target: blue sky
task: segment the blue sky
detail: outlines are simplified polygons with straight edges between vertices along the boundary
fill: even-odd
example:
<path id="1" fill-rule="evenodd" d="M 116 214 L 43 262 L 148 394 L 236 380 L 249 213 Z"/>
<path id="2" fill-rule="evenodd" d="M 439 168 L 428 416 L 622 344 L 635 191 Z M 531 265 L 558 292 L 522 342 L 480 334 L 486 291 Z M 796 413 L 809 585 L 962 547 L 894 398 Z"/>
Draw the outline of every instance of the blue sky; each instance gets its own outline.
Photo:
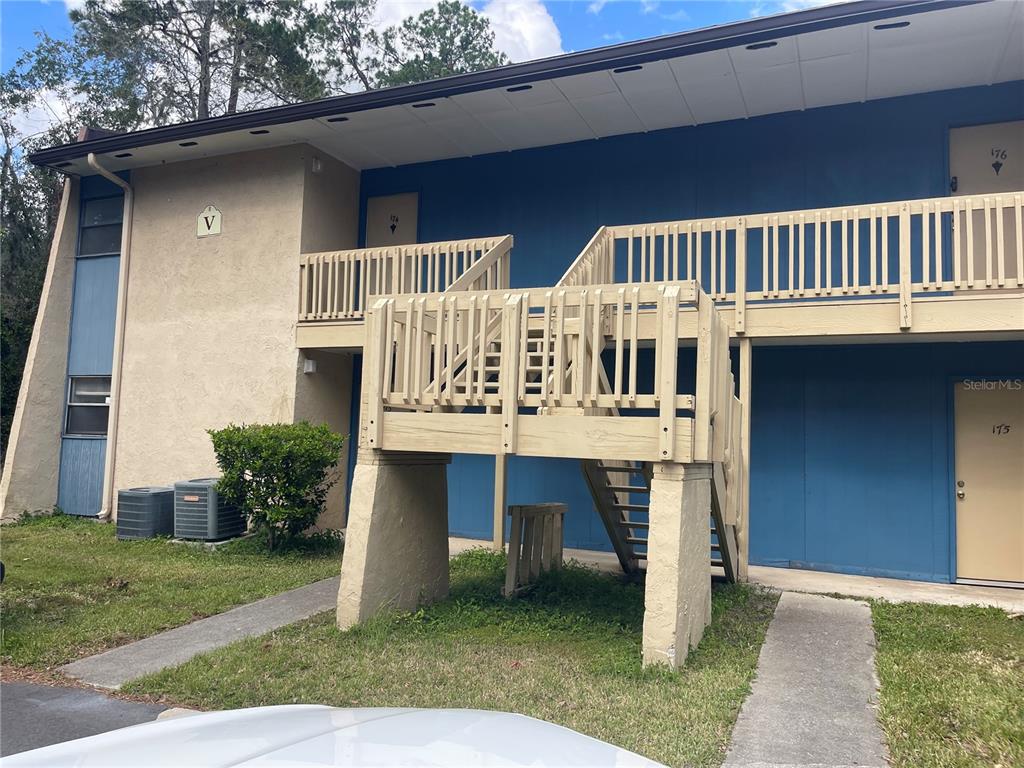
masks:
<path id="1" fill-rule="evenodd" d="M 711 0 L 692 2 L 676 0 L 549 0 L 477 0 L 472 4 L 489 16 L 498 35 L 498 45 L 516 61 L 568 51 L 579 50 L 717 24 L 819 4 L 821 0 Z M 0 61 L 4 71 L 13 64 L 21 50 L 34 45 L 34 32 L 42 31 L 59 38 L 70 36 L 71 28 L 64 0 L 0 0 L 0 23 L 2 50 Z M 417 8 L 416 0 L 380 0 L 380 8 L 387 21 L 397 20 Z"/>

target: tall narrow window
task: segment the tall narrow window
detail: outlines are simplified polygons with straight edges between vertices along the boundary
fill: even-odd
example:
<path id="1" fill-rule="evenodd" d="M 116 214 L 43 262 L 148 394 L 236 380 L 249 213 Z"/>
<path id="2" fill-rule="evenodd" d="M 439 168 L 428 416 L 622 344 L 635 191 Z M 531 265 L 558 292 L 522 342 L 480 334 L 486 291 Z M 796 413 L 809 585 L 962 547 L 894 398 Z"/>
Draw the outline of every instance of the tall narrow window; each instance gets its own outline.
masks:
<path id="1" fill-rule="evenodd" d="M 65 434 L 79 436 L 106 436 L 107 430 L 111 378 L 107 376 L 76 376 L 69 379 L 67 418 Z"/>

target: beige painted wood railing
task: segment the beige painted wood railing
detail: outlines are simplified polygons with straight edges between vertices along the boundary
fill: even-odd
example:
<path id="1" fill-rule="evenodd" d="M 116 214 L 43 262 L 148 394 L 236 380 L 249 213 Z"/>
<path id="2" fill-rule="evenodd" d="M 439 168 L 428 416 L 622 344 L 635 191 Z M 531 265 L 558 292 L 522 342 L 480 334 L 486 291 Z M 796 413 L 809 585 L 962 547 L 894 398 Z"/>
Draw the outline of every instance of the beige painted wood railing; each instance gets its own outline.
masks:
<path id="1" fill-rule="evenodd" d="M 496 417 L 487 423 L 494 433 L 488 438 L 461 441 L 459 451 L 483 453 L 512 453 L 658 461 L 724 461 L 738 428 L 728 347 L 729 330 L 708 296 L 692 280 L 656 285 L 616 285 L 378 297 L 368 318 L 364 380 L 364 447 L 402 451 L 408 425 L 417 424 L 420 450 L 430 450 L 432 418 L 450 416 L 466 407 L 481 407 Z M 517 441 L 521 420 L 566 411 L 592 421 L 611 420 L 617 423 L 604 446 L 590 445 L 572 430 L 573 421 L 560 417 L 546 436 L 534 436 L 525 450 Z M 677 365 L 680 311 L 696 307 L 698 314 L 696 394 L 678 394 Z M 387 430 L 387 417 L 402 411 L 419 413 L 392 436 Z M 640 336 L 639 313 L 656 313 L 655 332 Z M 642 346 L 653 348 L 653 367 L 638 357 Z M 535 453 L 538 443 L 546 441 L 542 454 Z M 455 435 L 445 437 L 449 451 Z M 611 409 L 625 415 L 605 416 Z M 462 422 L 468 429 L 472 416 Z"/>
<path id="2" fill-rule="evenodd" d="M 508 287 L 509 261 L 513 240 L 511 236 L 305 254 L 300 257 L 299 321 L 362 319 L 374 295 L 422 294 L 459 290 L 491 290 Z"/>
<path id="3" fill-rule="evenodd" d="M 647 283 L 678 280 L 696 280 L 715 302 L 735 303 L 735 331 L 743 333 L 745 304 L 750 301 L 797 300 L 892 295 L 900 298 L 900 328 L 911 328 L 913 295 L 1005 289 L 1020 290 L 1024 285 L 1024 233 L 1022 229 L 1024 191 L 949 197 L 600 228 L 564 275 L 561 284 L 580 286 L 601 283 Z"/>

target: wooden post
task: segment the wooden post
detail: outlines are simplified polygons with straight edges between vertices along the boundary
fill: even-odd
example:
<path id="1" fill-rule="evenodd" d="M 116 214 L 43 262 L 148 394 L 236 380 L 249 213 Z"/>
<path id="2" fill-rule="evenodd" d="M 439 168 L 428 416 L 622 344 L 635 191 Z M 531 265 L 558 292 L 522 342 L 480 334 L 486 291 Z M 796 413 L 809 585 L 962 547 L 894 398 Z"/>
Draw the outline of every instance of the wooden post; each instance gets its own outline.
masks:
<path id="1" fill-rule="evenodd" d="M 495 456 L 495 475 L 493 509 L 493 532 L 492 536 L 494 550 L 503 551 L 504 543 L 504 529 L 507 489 L 507 454 L 500 454 Z"/>
<path id="2" fill-rule="evenodd" d="M 749 549 L 749 525 L 751 418 L 752 390 L 752 344 L 750 338 L 741 338 L 739 350 L 740 398 L 742 406 L 740 447 L 741 451 L 741 494 L 737 527 L 737 542 L 738 548 L 737 577 L 738 581 L 746 581 L 748 577 Z"/>
<path id="3" fill-rule="evenodd" d="M 745 331 L 745 300 L 747 279 L 746 274 L 747 260 L 746 237 L 746 219 L 742 218 L 737 221 L 735 247 L 735 273 L 736 277 L 735 292 L 735 331 L 737 335 L 742 335 Z M 789 246 L 792 250 L 792 241 Z"/>
<path id="4" fill-rule="evenodd" d="M 666 286 L 661 292 L 660 306 L 663 324 L 661 331 L 660 370 L 657 374 L 658 378 L 656 391 L 660 392 L 659 413 L 659 430 L 661 461 L 672 461 L 674 457 L 677 377 L 678 318 L 679 286 Z"/>
<path id="5" fill-rule="evenodd" d="M 362 424 L 362 447 L 377 449 L 381 449 L 384 386 L 385 324 L 390 319 L 387 309 L 391 300 L 380 299 L 368 314 L 367 321 L 367 358 L 364 362 L 364 376 L 363 385 L 365 393 L 361 420 Z"/>
<path id="6" fill-rule="evenodd" d="M 908 203 L 903 203 L 900 208 L 899 221 L 899 252 L 900 274 L 900 330 L 910 330 L 912 322 L 912 291 L 910 214 Z"/>
<path id="7" fill-rule="evenodd" d="M 499 445 L 498 454 L 516 453 L 516 437 L 518 426 L 518 402 L 520 326 L 520 314 L 523 310 L 523 297 L 517 294 L 510 297 L 503 307 L 502 350 L 499 375 L 503 425 Z"/>
<path id="8" fill-rule="evenodd" d="M 712 380 L 714 364 L 713 345 L 713 327 L 716 319 L 710 299 L 702 292 L 697 292 L 698 322 L 696 375 L 693 455 L 695 461 L 708 461 L 711 448 L 710 441 L 711 435 L 710 428 L 713 384 Z"/>

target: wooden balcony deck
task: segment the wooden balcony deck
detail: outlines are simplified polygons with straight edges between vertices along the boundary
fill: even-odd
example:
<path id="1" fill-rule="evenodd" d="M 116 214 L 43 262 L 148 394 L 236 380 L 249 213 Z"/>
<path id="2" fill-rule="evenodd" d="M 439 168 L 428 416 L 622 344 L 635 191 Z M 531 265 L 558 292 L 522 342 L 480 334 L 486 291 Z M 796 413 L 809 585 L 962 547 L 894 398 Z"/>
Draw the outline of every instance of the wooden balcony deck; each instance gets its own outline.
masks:
<path id="1" fill-rule="evenodd" d="M 939 338 L 950 334 L 973 339 L 1020 338 L 1024 333 L 1024 238 L 1022 219 L 1024 192 L 1010 192 L 625 226 L 601 227 L 553 289 L 615 284 L 631 287 L 675 281 L 695 281 L 706 291 L 728 324 L 732 336 L 769 341 L 798 340 L 808 343 Z M 334 347 L 361 348 L 365 340 L 365 311 L 371 296 L 507 288 L 511 237 L 303 256 L 297 344 L 301 348 Z M 695 339 L 697 320 L 684 311 L 679 326 L 682 343 Z M 642 338 L 658 320 L 650 311 L 639 313 Z"/>

